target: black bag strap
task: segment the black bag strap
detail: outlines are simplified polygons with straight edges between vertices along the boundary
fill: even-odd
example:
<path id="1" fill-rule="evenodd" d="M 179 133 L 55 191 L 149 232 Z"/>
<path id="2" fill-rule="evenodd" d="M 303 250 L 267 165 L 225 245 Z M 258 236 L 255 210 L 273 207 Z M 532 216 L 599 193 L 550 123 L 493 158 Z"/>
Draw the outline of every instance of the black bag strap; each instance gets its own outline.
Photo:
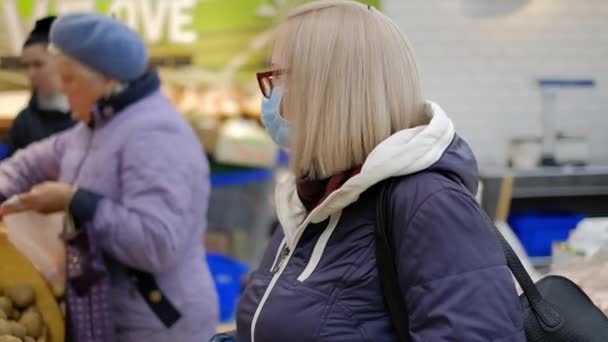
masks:
<path id="1" fill-rule="evenodd" d="M 544 300 L 541 294 L 523 265 L 521 261 L 511 246 L 496 226 L 495 226 L 488 217 L 488 224 L 496 236 L 501 246 L 507 262 L 508 267 L 521 288 L 525 297 L 535 313 L 535 315 L 538 319 L 540 324 L 544 325 L 544 330 L 552 330 L 560 327 L 563 320 L 560 314 L 551 304 Z M 449 173 L 441 173 L 447 178 L 460 185 L 468 195 L 473 196 L 460 178 L 453 174 Z"/>
<path id="2" fill-rule="evenodd" d="M 535 312 L 535 316 L 539 319 L 539 323 L 543 324 L 545 330 L 550 330 L 555 329 L 561 326 L 562 320 L 561 316 L 557 310 L 549 303 L 544 299 L 520 260 L 510 245 L 494 224 L 489 224 L 498 238 L 506 258 L 508 267 L 522 289 L 524 295 L 528 302 Z"/>
<path id="3" fill-rule="evenodd" d="M 394 249 L 392 243 L 392 224 L 387 210 L 390 206 L 390 197 L 393 186 L 393 181 L 389 179 L 380 184 L 379 195 L 376 200 L 376 256 L 384 298 L 389 313 L 400 342 L 410 342 L 409 329 L 409 314 L 400 289 L 397 274 Z M 489 221 L 489 225 L 497 237 L 505 255 L 508 267 L 521 287 L 528 302 L 534 311 L 537 318 L 546 330 L 558 329 L 561 325 L 563 320 L 558 311 L 544 299 L 515 252 L 494 224 Z M 464 187 L 462 181 L 451 175 L 444 175 Z M 465 187 L 466 192 L 470 193 Z"/>
<path id="4" fill-rule="evenodd" d="M 392 224 L 385 208 L 389 208 L 392 185 L 392 181 L 388 181 L 381 184 L 379 194 L 376 201 L 376 225 L 375 229 L 376 243 L 376 254 L 377 266 L 379 271 L 384 300 L 390 315 L 391 321 L 397 333 L 400 342 L 410 342 L 409 331 L 409 316 L 407 308 L 402 296 L 396 271 L 395 254 L 392 242 L 392 234 L 391 230 Z"/>
<path id="5" fill-rule="evenodd" d="M 209 342 L 237 342 L 236 337 L 236 331 L 230 331 L 223 333 L 217 334 L 212 337 Z"/>

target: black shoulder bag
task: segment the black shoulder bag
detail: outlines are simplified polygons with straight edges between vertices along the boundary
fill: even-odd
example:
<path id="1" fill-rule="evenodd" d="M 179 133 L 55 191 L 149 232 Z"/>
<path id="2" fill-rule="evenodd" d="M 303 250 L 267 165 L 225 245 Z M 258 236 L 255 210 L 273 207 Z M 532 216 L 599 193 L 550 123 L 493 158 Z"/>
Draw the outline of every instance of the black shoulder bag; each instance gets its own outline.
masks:
<path id="1" fill-rule="evenodd" d="M 528 342 L 608 342 L 608 319 L 579 287 L 566 278 L 558 276 L 547 276 L 535 284 L 509 244 L 495 226 L 491 225 L 505 253 L 507 264 L 523 291 L 521 298 L 523 308 L 525 332 Z M 392 187 L 392 180 L 381 183 L 376 206 L 376 257 L 385 301 L 394 327 L 400 342 L 410 342 L 408 310 L 400 291 L 394 256 L 390 216 L 388 212 Z"/>

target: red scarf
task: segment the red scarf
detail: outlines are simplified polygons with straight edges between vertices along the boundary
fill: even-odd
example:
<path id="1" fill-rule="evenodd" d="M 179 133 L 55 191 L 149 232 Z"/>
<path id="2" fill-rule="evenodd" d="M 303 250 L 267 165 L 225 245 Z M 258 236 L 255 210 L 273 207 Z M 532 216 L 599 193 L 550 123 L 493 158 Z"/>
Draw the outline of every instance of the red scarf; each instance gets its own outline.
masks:
<path id="1" fill-rule="evenodd" d="M 323 202 L 331 193 L 338 189 L 352 177 L 360 173 L 362 166 L 358 166 L 350 170 L 345 171 L 325 179 L 321 180 L 311 180 L 301 179 L 296 181 L 297 194 L 308 212 L 310 212 Z"/>

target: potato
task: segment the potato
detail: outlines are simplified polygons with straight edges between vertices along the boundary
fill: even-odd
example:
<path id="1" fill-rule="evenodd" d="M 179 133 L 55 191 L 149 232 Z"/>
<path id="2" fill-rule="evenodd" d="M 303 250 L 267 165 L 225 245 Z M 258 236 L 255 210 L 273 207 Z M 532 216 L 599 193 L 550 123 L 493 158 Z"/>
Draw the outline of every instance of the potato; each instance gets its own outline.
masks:
<path id="1" fill-rule="evenodd" d="M 39 313 L 38 313 L 33 310 L 24 313 L 19 321 L 19 322 L 26 330 L 26 335 L 31 337 L 36 338 L 40 337 L 42 332 L 43 324 L 42 318 Z"/>
<path id="2" fill-rule="evenodd" d="M 35 313 L 39 315 L 42 315 L 40 311 L 37 307 L 33 306 L 30 307 L 29 307 L 24 311 L 22 312 L 22 316 L 27 313 Z"/>
<path id="3" fill-rule="evenodd" d="M 2 311 L 8 316 L 12 313 L 13 307 L 12 301 L 7 297 L 0 297 L 0 311 Z"/>
<path id="4" fill-rule="evenodd" d="M 23 339 L 26 335 L 27 332 L 24 326 L 17 322 L 12 321 L 8 321 L 11 327 L 12 336 L 13 335 L 21 339 Z"/>
<path id="5" fill-rule="evenodd" d="M 37 342 L 47 342 L 48 333 L 47 328 L 45 325 L 42 330 L 42 334 L 41 335 L 37 340 Z"/>
<path id="6" fill-rule="evenodd" d="M 4 311 L 0 310 L 0 320 L 7 320 L 8 318 L 8 317 Z"/>
<path id="7" fill-rule="evenodd" d="M 26 336 L 23 342 L 36 342 L 36 339 L 33 338 L 29 336 Z"/>
<path id="8" fill-rule="evenodd" d="M 32 286 L 24 285 L 16 286 L 10 288 L 7 292 L 7 294 L 14 304 L 14 306 L 20 309 L 24 309 L 31 305 L 35 302 L 35 291 Z"/>
<path id="9" fill-rule="evenodd" d="M 59 300 L 60 299 L 64 298 L 65 294 L 65 287 L 62 283 L 62 285 L 53 284 L 51 287 L 54 297 Z"/>
<path id="10" fill-rule="evenodd" d="M 21 312 L 18 310 L 14 308 L 13 309 L 13 310 L 9 316 L 9 320 L 16 321 L 18 321 L 21 316 Z"/>
<path id="11" fill-rule="evenodd" d="M 0 336 L 0 342 L 21 342 L 23 341 L 19 338 L 13 336 L 5 335 L 4 336 Z"/>
<path id="12" fill-rule="evenodd" d="M 12 332 L 10 324 L 6 320 L 0 319 L 0 336 L 9 334 Z"/>

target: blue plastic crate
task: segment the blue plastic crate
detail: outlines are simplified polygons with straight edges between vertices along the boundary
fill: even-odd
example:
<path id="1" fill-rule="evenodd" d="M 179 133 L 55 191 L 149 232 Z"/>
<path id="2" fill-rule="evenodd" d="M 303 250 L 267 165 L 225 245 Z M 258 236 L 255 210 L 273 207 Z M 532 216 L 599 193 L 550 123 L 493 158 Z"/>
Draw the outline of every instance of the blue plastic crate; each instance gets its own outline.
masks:
<path id="1" fill-rule="evenodd" d="M 529 256 L 534 257 L 543 257 L 551 255 L 551 249 L 553 242 L 567 240 L 569 236 L 569 232 L 577 226 L 585 217 L 581 215 L 550 213 L 520 213 L 518 214 L 513 214 L 509 217 L 508 222 L 517 236 L 518 236 Z"/>
<path id="2" fill-rule="evenodd" d="M 211 274 L 212 274 L 219 299 L 220 315 L 221 322 L 229 322 L 233 320 L 236 306 L 239 297 L 241 293 L 242 281 L 249 269 L 246 265 L 236 261 L 226 256 L 218 254 L 208 254 L 207 260 Z"/>
<path id="3" fill-rule="evenodd" d="M 0 142 L 0 160 L 3 160 L 7 158 L 8 156 L 9 150 L 9 145 L 3 142 Z"/>

